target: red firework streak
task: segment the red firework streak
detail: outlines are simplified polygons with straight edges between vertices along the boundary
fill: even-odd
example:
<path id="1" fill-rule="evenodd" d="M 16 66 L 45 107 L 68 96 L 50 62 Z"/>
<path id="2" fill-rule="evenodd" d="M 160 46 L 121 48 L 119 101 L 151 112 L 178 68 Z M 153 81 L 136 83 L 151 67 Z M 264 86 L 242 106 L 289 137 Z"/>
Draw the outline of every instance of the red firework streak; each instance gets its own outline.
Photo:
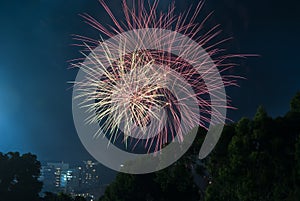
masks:
<path id="1" fill-rule="evenodd" d="M 122 33 L 135 30 L 150 29 L 170 30 L 181 34 L 190 38 L 205 50 L 206 54 L 201 58 L 194 58 L 195 61 L 186 62 L 181 56 L 170 53 L 173 48 L 186 48 L 184 44 L 173 47 L 173 44 L 177 42 L 175 38 L 167 41 L 170 48 L 168 52 L 157 49 L 144 49 L 129 53 L 125 53 L 126 46 L 133 45 L 132 41 L 126 41 L 126 45 L 117 46 L 113 44 L 103 45 L 103 39 L 94 39 L 84 36 L 75 35 L 74 39 L 82 42 L 76 45 L 84 48 L 82 52 L 86 63 L 80 62 L 73 65 L 86 72 L 87 78 L 83 81 L 74 83 L 80 89 L 80 97 L 86 97 L 86 101 L 82 102 L 82 107 L 86 107 L 88 111 L 93 111 L 94 115 L 87 119 L 87 123 L 96 123 L 100 125 L 99 132 L 95 133 L 96 138 L 102 134 L 107 136 L 112 143 L 122 136 L 123 141 L 126 145 L 129 139 L 136 145 L 142 142 L 147 152 L 159 151 L 165 145 L 174 140 L 176 136 L 179 142 L 183 141 L 185 133 L 177 131 L 183 122 L 191 130 L 195 124 L 207 129 L 209 124 L 219 123 L 210 121 L 212 117 L 221 118 L 220 113 L 212 111 L 207 85 L 211 85 L 210 90 L 217 90 L 221 87 L 237 86 L 236 80 L 241 77 L 232 75 L 222 75 L 222 73 L 237 65 L 228 61 L 232 58 L 241 58 L 247 55 L 225 54 L 223 49 L 217 47 L 229 39 L 220 40 L 216 43 L 211 42 L 221 33 L 219 25 L 213 26 L 210 30 L 203 34 L 203 29 L 212 12 L 200 22 L 195 21 L 204 4 L 201 0 L 194 9 L 190 8 L 184 13 L 175 16 L 175 2 L 171 4 L 166 13 L 158 12 L 159 0 L 149 1 L 145 4 L 143 0 L 132 1 L 130 8 L 126 0 L 122 2 L 124 17 L 122 21 L 116 18 L 112 11 L 104 1 L 100 0 L 100 2 L 113 22 L 113 26 L 105 26 L 88 14 L 81 15 L 89 25 L 95 28 L 105 37 L 111 38 Z M 201 114 L 195 114 L 191 108 L 169 90 L 165 89 L 166 79 L 170 79 L 170 72 L 177 74 L 171 79 L 184 79 L 193 90 L 192 95 L 184 85 L 176 87 L 186 96 L 194 98 Z M 209 78 L 210 70 L 200 75 L 192 65 L 197 59 L 201 59 L 203 65 L 211 65 L 211 68 L 217 68 L 221 75 L 223 83 L 221 84 Z M 217 107 L 234 108 L 228 105 L 228 96 L 226 100 L 221 100 L 219 105 L 215 103 Z M 117 49 L 119 53 L 118 59 L 111 59 L 110 49 Z M 166 120 L 162 118 L 155 108 L 165 109 Z M 160 47 L 161 40 L 153 38 L 154 46 Z M 94 49 L 102 45 L 103 52 L 99 55 Z M 159 122 L 154 127 L 148 126 L 155 121 Z M 142 46 L 143 38 L 138 38 Z M 87 103 L 93 99 L 92 105 Z M 220 103 L 227 101 L 226 105 Z M 93 90 L 96 85 L 98 90 Z"/>

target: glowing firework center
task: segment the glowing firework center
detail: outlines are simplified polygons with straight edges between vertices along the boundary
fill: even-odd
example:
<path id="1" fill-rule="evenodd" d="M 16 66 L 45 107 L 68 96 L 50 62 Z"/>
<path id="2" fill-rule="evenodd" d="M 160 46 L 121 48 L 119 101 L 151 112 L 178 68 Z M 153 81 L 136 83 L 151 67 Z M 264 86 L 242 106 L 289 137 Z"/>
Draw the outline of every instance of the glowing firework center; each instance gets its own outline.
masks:
<path id="1" fill-rule="evenodd" d="M 122 117 L 119 122 L 119 129 L 123 132 L 125 136 L 129 136 L 138 139 L 147 139 L 152 138 L 159 133 L 166 122 L 164 108 L 167 104 L 157 99 L 164 94 L 158 93 L 158 90 L 167 87 L 166 73 L 162 72 L 162 68 L 158 67 L 154 64 L 148 64 L 140 68 L 134 68 L 124 75 L 117 83 L 114 91 L 112 95 L 112 108 L 116 108 L 113 117 L 113 121 L 118 122 L 118 117 Z"/>
<path id="2" fill-rule="evenodd" d="M 73 116 L 78 135 L 84 146 L 94 158 L 111 169 L 127 173 L 140 174 L 158 171 L 172 164 L 184 154 L 192 144 L 197 133 L 200 117 L 199 103 L 192 86 L 180 73 L 166 65 L 151 62 L 131 64 L 129 70 L 122 67 L 125 62 L 121 59 L 123 55 L 130 54 L 135 56 L 131 59 L 141 58 L 138 52 L 146 50 L 157 50 L 175 55 L 185 60 L 200 74 L 206 85 L 210 98 L 211 116 L 207 135 L 199 153 L 200 158 L 206 157 L 215 146 L 221 134 L 226 119 L 226 96 L 223 82 L 218 70 L 208 53 L 197 43 L 184 35 L 173 31 L 153 28 L 154 29 L 139 29 L 121 33 L 101 43 L 96 49 L 92 50 L 90 54 L 82 64 L 76 78 L 73 93 Z M 111 134 L 111 138 L 103 137 L 108 129 L 112 134 L 122 130 L 124 136 L 124 143 L 127 143 L 127 138 L 134 138 L 139 141 L 144 140 L 151 145 L 155 137 L 163 141 L 163 136 L 167 131 L 174 132 L 172 141 L 168 143 L 157 143 L 154 151 L 144 154 L 130 153 L 119 148 L 111 142 L 118 136 Z M 103 107 L 103 100 L 109 100 L 105 106 L 111 109 L 99 111 L 97 104 Z M 106 115 L 110 117 L 101 126 L 98 121 Z M 118 79 L 113 79 L 111 74 L 118 70 Z M 113 67 L 112 61 L 118 61 L 117 70 Z M 99 90 L 106 91 L 106 96 L 98 94 Z M 177 106 L 176 110 L 169 110 L 175 102 Z M 87 109 L 86 105 L 95 105 L 94 109 Z M 166 126 L 173 126 L 174 130 L 165 130 Z M 162 98 L 164 96 L 172 97 L 173 101 Z M 170 111 L 174 121 L 169 121 Z M 98 81 L 104 75 L 106 79 Z M 112 79 L 114 84 L 109 83 Z"/>

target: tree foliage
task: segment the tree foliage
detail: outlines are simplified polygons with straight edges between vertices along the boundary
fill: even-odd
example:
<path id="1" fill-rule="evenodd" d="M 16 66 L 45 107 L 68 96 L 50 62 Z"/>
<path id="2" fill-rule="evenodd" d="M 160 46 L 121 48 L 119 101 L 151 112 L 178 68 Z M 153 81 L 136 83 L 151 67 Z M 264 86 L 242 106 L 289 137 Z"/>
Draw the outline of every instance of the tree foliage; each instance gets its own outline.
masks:
<path id="1" fill-rule="evenodd" d="M 220 157 L 221 154 L 218 149 L 211 155 L 207 166 L 213 178 L 213 183 L 206 189 L 206 201 L 251 201 L 255 200 L 264 201 L 294 201 L 299 200 L 299 192 L 300 158 L 299 154 L 300 147 L 299 136 L 297 142 L 297 137 L 300 132 L 300 123 L 299 114 L 297 109 L 299 105 L 299 93 L 293 99 L 291 105 L 291 109 L 285 117 L 273 118 L 269 117 L 263 107 L 259 107 L 253 119 L 242 118 L 238 123 L 231 125 L 235 128 L 232 132 L 232 138 L 228 141 L 219 141 L 226 153 L 226 157 Z"/>
<path id="2" fill-rule="evenodd" d="M 44 197 L 40 200 L 45 201 L 85 201 L 87 200 L 83 197 L 77 196 L 74 198 L 67 194 L 62 193 L 56 194 L 50 192 L 46 192 Z"/>
<path id="3" fill-rule="evenodd" d="M 291 101 L 290 106 L 291 107 L 291 111 L 298 112 L 300 112 L 300 92 L 298 92 L 293 98 Z"/>
<path id="4" fill-rule="evenodd" d="M 291 100 L 291 110 L 283 117 L 273 118 L 269 117 L 265 109 L 261 105 L 258 109 L 253 119 L 243 118 L 236 123 L 225 126 L 221 137 L 216 147 L 211 155 L 204 161 L 205 167 L 196 167 L 198 174 L 204 177 L 208 170 L 209 173 L 208 178 L 209 182 L 206 189 L 204 199 L 208 201 L 251 201 L 255 200 L 260 201 L 299 201 L 300 191 L 300 92 Z M 195 185 L 195 176 L 193 169 L 197 163 L 197 154 L 202 143 L 199 141 L 177 162 L 171 166 L 154 174 L 144 175 L 139 176 L 133 175 L 119 174 L 113 184 L 108 187 L 101 201 L 154 200 L 156 201 L 179 200 L 203 200 L 199 193 L 202 189 Z"/>
<path id="5" fill-rule="evenodd" d="M 42 188 L 42 183 L 38 179 L 40 175 L 40 162 L 38 161 L 36 156 L 29 153 L 21 155 L 17 152 L 10 152 L 6 154 L 0 153 L 0 199 L 10 201 L 15 201 L 26 200 L 35 201 L 39 199 L 39 193 Z"/>
<path id="6" fill-rule="evenodd" d="M 131 200 L 140 201 L 169 201 L 180 200 L 199 201 L 200 196 L 197 188 L 194 182 L 192 172 L 188 166 L 191 164 L 180 161 L 168 168 L 155 173 L 140 175 L 133 175 L 121 173 L 118 174 L 114 182 L 108 186 L 103 197 L 99 201 L 133 201 Z"/>
<path id="7" fill-rule="evenodd" d="M 204 140 L 201 137 L 196 139 L 196 141 L 193 145 L 183 157 L 171 166 L 155 173 L 140 175 L 133 175 L 121 173 L 118 174 L 114 182 L 108 186 L 104 195 L 100 199 L 100 201 L 133 201 L 131 200 L 140 201 L 174 201 L 181 200 L 198 201 L 202 199 L 198 188 L 194 180 L 193 175 L 195 173 L 195 169 L 199 166 L 195 162 L 197 158 L 199 149 L 199 145 Z M 204 130 L 200 129 L 198 134 L 203 137 Z"/>

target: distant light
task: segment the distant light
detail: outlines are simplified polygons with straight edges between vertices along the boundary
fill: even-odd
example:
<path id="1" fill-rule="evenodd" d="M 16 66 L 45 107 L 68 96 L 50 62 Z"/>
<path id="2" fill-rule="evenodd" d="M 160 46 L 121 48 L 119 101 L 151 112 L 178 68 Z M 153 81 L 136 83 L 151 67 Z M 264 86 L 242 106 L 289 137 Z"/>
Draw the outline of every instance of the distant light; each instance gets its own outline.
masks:
<path id="1" fill-rule="evenodd" d="M 124 167 L 123 163 L 122 165 L 121 163 L 120 167 Z"/>

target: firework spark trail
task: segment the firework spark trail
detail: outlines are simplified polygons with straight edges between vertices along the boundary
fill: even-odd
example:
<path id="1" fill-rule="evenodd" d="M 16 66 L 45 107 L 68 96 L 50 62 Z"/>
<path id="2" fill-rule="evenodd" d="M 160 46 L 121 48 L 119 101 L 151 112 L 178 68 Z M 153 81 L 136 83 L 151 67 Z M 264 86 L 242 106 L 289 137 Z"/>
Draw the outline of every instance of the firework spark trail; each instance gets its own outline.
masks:
<path id="1" fill-rule="evenodd" d="M 212 106 L 232 108 L 223 104 L 226 99 L 220 99 L 227 94 L 219 94 L 219 89 L 225 86 L 236 85 L 236 76 L 223 76 L 221 83 L 216 81 L 215 68 L 219 68 L 221 72 L 226 71 L 236 65 L 226 61 L 231 58 L 242 57 L 238 55 L 226 55 L 218 56 L 225 51 L 216 47 L 229 39 L 222 40 L 217 43 L 209 44 L 220 32 L 218 24 L 204 34 L 200 34 L 211 13 L 200 23 L 196 23 L 196 18 L 203 6 L 203 2 L 199 2 L 191 16 L 191 8 L 185 13 L 176 16 L 174 3 L 169 6 L 168 12 L 158 14 L 157 9 L 159 1 L 155 0 L 152 4 L 148 1 L 149 10 L 145 8 L 144 1 L 138 0 L 132 3 L 133 9 L 129 8 L 125 0 L 123 0 L 124 22 L 119 22 L 105 2 L 100 0 L 100 2 L 114 23 L 114 26 L 105 27 L 90 15 L 86 14 L 82 15 L 88 24 L 110 38 L 125 32 L 143 29 L 153 29 L 153 32 L 147 32 L 137 38 L 132 36 L 135 41 L 127 40 L 121 40 L 116 43 L 109 43 L 105 45 L 100 41 L 83 36 L 75 35 L 75 39 L 83 42 L 77 46 L 85 47 L 82 53 L 86 60 L 82 63 L 73 64 L 87 74 L 86 79 L 73 84 L 78 87 L 79 94 L 76 98 L 86 98 L 80 105 L 93 114 L 85 121 L 90 124 L 102 122 L 95 138 L 102 134 L 109 133 L 110 142 L 114 142 L 118 138 L 120 130 L 124 133 L 124 144 L 129 137 L 141 140 L 146 139 L 145 146 L 149 152 L 153 145 L 155 151 L 160 150 L 169 140 L 169 135 L 173 139 L 177 136 L 179 141 L 183 141 L 185 133 L 192 129 L 195 124 L 208 129 L 208 124 L 217 125 L 225 118 L 222 113 L 217 110 L 211 110 Z M 197 42 L 201 48 L 205 46 L 205 50 L 195 49 L 183 38 L 187 36 Z M 195 107 L 199 107 L 202 115 L 198 114 L 196 109 L 191 111 L 191 105 L 186 104 L 189 99 L 197 100 Z M 170 30 L 182 34 L 181 38 L 174 34 L 163 34 L 164 30 Z M 152 38 L 152 46 L 156 50 L 149 50 L 145 41 Z M 136 49 L 140 51 L 127 54 L 127 49 Z M 183 60 L 184 55 L 192 55 L 187 62 Z M 181 131 L 178 130 L 182 122 L 187 127 Z M 167 47 L 167 52 L 161 51 L 162 47 Z M 202 98 L 208 94 L 215 97 Z M 176 50 L 177 55 L 170 54 Z M 100 45 L 100 49 L 94 50 Z"/>

